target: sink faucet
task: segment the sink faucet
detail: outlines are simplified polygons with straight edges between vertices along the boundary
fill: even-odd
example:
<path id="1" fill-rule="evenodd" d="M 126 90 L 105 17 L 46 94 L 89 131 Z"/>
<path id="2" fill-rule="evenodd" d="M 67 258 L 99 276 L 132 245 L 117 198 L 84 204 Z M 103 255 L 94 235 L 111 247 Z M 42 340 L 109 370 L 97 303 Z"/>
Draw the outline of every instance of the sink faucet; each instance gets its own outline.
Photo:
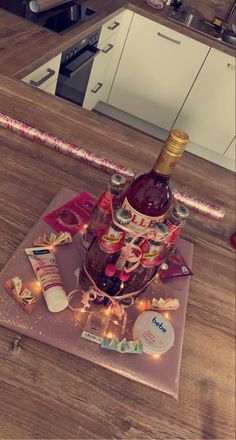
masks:
<path id="1" fill-rule="evenodd" d="M 229 24 L 231 18 L 235 10 L 236 6 L 236 1 L 235 1 L 228 13 L 225 21 L 225 24 Z"/>

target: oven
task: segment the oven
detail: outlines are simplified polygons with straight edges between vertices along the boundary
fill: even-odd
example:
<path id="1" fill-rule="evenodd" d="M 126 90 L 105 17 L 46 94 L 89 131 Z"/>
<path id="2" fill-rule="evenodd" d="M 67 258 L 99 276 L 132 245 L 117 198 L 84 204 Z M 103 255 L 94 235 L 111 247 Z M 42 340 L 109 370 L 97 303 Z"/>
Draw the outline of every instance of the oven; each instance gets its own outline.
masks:
<path id="1" fill-rule="evenodd" d="M 100 51 L 97 46 L 101 30 L 100 28 L 68 49 L 62 55 L 56 91 L 56 95 L 62 98 L 82 106 L 84 99 L 93 63 L 95 57 L 98 56 Z"/>

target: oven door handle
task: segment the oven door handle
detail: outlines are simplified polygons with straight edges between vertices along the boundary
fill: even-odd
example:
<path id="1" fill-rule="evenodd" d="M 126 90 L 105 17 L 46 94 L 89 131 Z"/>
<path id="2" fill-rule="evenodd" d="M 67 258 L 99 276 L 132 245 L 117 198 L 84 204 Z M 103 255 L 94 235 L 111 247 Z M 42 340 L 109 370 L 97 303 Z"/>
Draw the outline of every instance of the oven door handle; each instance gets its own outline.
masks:
<path id="1" fill-rule="evenodd" d="M 100 53 L 100 49 L 92 45 L 87 45 L 86 48 L 79 52 L 78 56 L 73 60 L 67 64 L 66 65 L 62 65 L 60 69 L 60 74 L 61 74 L 69 78 L 71 78 L 75 75 L 85 66 L 90 62 Z M 86 60 L 86 55 L 87 53 L 91 53 L 91 54 Z"/>

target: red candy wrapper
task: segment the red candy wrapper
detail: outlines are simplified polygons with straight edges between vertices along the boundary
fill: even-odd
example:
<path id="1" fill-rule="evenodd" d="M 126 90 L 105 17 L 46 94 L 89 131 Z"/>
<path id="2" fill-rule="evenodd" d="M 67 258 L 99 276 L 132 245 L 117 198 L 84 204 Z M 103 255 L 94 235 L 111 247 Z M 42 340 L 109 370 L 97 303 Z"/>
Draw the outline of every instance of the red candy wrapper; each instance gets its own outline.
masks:
<path id="1" fill-rule="evenodd" d="M 48 214 L 44 217 L 44 221 L 57 231 L 60 232 L 70 232 L 72 236 L 76 235 L 89 221 L 89 217 L 97 201 L 87 193 L 84 192 L 72 200 Z"/>
<path id="2" fill-rule="evenodd" d="M 176 246 L 174 246 L 167 258 L 168 269 L 161 272 L 161 276 L 160 277 L 162 281 L 173 278 L 177 277 L 193 275 L 192 271 L 189 268 L 186 263 L 184 259 L 178 250 Z"/>

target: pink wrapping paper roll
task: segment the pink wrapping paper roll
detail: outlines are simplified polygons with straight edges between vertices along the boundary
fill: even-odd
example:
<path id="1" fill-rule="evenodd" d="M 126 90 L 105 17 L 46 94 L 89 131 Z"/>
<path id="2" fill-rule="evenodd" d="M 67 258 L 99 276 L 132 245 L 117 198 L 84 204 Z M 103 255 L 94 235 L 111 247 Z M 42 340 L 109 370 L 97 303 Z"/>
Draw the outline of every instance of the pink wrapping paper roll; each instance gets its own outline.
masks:
<path id="1" fill-rule="evenodd" d="M 203 199 L 197 196 L 191 195 L 186 192 L 178 190 L 174 188 L 172 191 L 173 197 L 176 202 L 182 203 L 192 210 L 201 214 L 205 215 L 210 218 L 217 220 L 221 220 L 225 217 L 225 212 L 224 208 Z"/>
<path id="2" fill-rule="evenodd" d="M 132 170 L 117 163 L 109 160 L 97 154 L 86 149 L 83 149 L 74 144 L 43 131 L 35 128 L 23 122 L 10 117 L 0 112 L 0 126 L 17 133 L 24 137 L 38 142 L 49 148 L 53 149 L 64 154 L 69 155 L 83 162 L 112 174 L 113 173 L 118 173 L 124 175 L 128 180 L 132 180 L 136 174 Z M 222 220 L 225 214 L 225 209 L 208 201 L 182 191 L 172 188 L 173 196 L 175 202 L 184 203 L 188 208 L 215 220 Z"/>
<path id="3" fill-rule="evenodd" d="M 29 7 L 32 12 L 39 13 L 47 10 L 57 6 L 61 4 L 69 2 L 71 0 L 31 0 L 29 3 Z"/>
<path id="4" fill-rule="evenodd" d="M 81 161 L 89 164 L 95 167 L 110 173 L 116 173 L 124 175 L 130 181 L 135 175 L 131 169 L 126 168 L 115 162 L 109 160 L 93 152 L 86 149 L 83 149 L 74 144 L 43 131 L 32 127 L 24 122 L 14 119 L 0 112 L 0 126 L 1 126 L 19 134 L 24 137 L 38 142 L 50 148 L 73 157 Z"/>

